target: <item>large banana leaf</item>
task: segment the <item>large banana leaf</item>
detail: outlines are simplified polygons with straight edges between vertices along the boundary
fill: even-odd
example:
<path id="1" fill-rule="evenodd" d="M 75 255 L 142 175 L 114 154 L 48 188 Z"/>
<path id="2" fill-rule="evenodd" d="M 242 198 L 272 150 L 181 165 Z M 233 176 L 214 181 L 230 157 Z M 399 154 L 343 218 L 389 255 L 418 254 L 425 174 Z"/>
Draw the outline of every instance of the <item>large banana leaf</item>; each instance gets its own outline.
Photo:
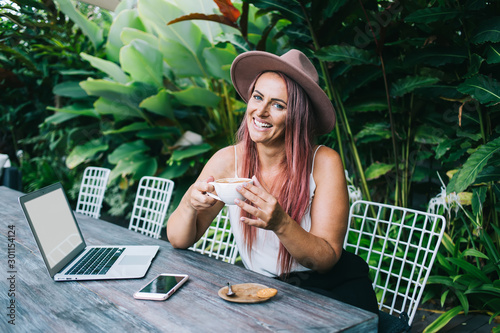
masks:
<path id="1" fill-rule="evenodd" d="M 102 138 L 96 139 L 88 142 L 82 145 L 75 147 L 68 156 L 66 160 L 66 164 L 69 169 L 72 169 L 94 156 L 99 152 L 104 151 L 108 149 L 108 145 L 102 142 Z"/>
<path id="2" fill-rule="evenodd" d="M 427 124 L 425 124 L 418 127 L 415 134 L 415 141 L 419 143 L 426 144 L 439 144 L 446 140 L 446 136 L 441 129 L 435 127 Z"/>
<path id="3" fill-rule="evenodd" d="M 181 104 L 189 106 L 202 106 L 216 108 L 221 98 L 211 91 L 207 89 L 195 87 L 192 86 L 187 89 L 182 91 L 176 92 L 170 92 Z"/>
<path id="4" fill-rule="evenodd" d="M 373 53 L 353 46 L 347 45 L 332 45 L 323 48 L 317 51 L 314 55 L 319 59 L 324 61 L 335 62 L 343 62 L 350 65 L 361 65 L 366 64 L 379 65 L 380 62 L 378 58 L 375 57 Z"/>
<path id="5" fill-rule="evenodd" d="M 145 154 L 150 149 L 143 140 L 135 140 L 137 141 L 125 143 L 121 145 L 108 155 L 108 161 L 112 164 L 117 164 L 110 174 L 110 181 L 111 181 L 121 176 L 132 175 L 134 179 L 139 179 L 143 176 L 149 175 L 153 175 L 156 173 L 158 165 L 156 159 Z"/>
<path id="6" fill-rule="evenodd" d="M 80 115 L 93 117 L 96 118 L 100 118 L 99 114 L 93 109 L 89 108 L 85 105 L 77 104 L 73 104 L 63 107 L 65 108 L 61 108 L 47 107 L 48 111 L 49 110 L 55 111 L 59 113 L 63 113 L 75 115 L 80 116 Z M 48 119 L 47 117 L 46 120 Z"/>
<path id="7" fill-rule="evenodd" d="M 115 63 L 107 60 L 92 56 L 88 54 L 84 53 L 80 53 L 80 56 L 84 59 L 90 62 L 93 67 L 105 73 L 112 79 L 118 82 L 118 83 L 125 84 L 130 81 L 129 76 L 123 72 L 122 68 Z"/>
<path id="8" fill-rule="evenodd" d="M 54 95 L 56 95 L 73 98 L 77 99 L 82 98 L 84 98 L 88 96 L 86 92 L 79 86 L 79 81 L 66 81 L 61 83 L 54 86 L 53 91 Z"/>
<path id="9" fill-rule="evenodd" d="M 58 125 L 63 123 L 69 120 L 79 117 L 79 115 L 78 114 L 74 114 L 57 112 L 56 113 L 46 118 L 45 117 L 44 123 Z"/>
<path id="10" fill-rule="evenodd" d="M 146 109 L 151 112 L 159 115 L 164 116 L 170 119 L 175 119 L 174 112 L 171 101 L 172 97 L 164 88 L 158 94 L 147 98 L 142 101 L 139 106 Z"/>
<path id="11" fill-rule="evenodd" d="M 389 124 L 380 122 L 382 123 L 374 123 L 366 124 L 363 129 L 358 132 L 355 136 L 356 142 L 358 144 L 366 143 L 390 139 L 391 135 Z"/>
<path id="12" fill-rule="evenodd" d="M 399 97 L 412 92 L 416 89 L 419 88 L 430 86 L 440 81 L 438 78 L 431 77 L 417 76 L 408 76 L 398 80 L 392 84 L 391 89 L 391 96 L 395 97 Z"/>
<path id="13" fill-rule="evenodd" d="M 479 44 L 487 42 L 497 43 L 500 42 L 500 16 L 481 22 L 472 39 L 472 43 Z"/>
<path id="14" fill-rule="evenodd" d="M 144 120 L 144 122 L 135 122 L 129 125 L 116 129 L 106 131 L 102 131 L 104 135 L 117 134 L 123 133 L 140 131 L 151 127 L 147 124 Z"/>
<path id="15" fill-rule="evenodd" d="M 190 164 L 189 160 L 183 160 L 178 162 L 172 163 L 162 172 L 158 176 L 161 177 L 169 179 L 174 179 L 181 176 L 186 173 L 190 166 Z"/>
<path id="16" fill-rule="evenodd" d="M 365 176 L 367 180 L 371 180 L 376 179 L 384 175 L 393 169 L 394 169 L 395 165 L 393 164 L 388 164 L 376 162 L 376 163 L 371 164 L 365 171 Z"/>
<path id="17" fill-rule="evenodd" d="M 120 50 L 124 44 L 121 38 L 122 31 L 126 28 L 130 28 L 135 29 L 141 31 L 145 31 L 145 28 L 141 20 L 138 15 L 137 10 L 122 10 L 114 20 L 110 28 L 109 35 L 105 46 L 106 52 L 108 59 L 114 62 L 118 63 Z"/>
<path id="18" fill-rule="evenodd" d="M 482 104 L 495 104 L 500 103 L 500 83 L 492 77 L 481 75 L 477 75 L 467 80 L 456 88 L 457 90 L 472 97 L 477 100 Z"/>
<path id="19" fill-rule="evenodd" d="M 143 140 L 135 140 L 137 141 L 122 144 L 111 153 L 108 156 L 109 163 L 116 164 L 121 160 L 126 158 L 144 153 L 150 149 Z"/>
<path id="20" fill-rule="evenodd" d="M 476 177 L 487 164 L 490 158 L 496 153 L 500 153 L 500 137 L 499 137 L 481 146 L 473 153 L 469 157 L 460 170 L 451 179 L 447 188 L 447 193 L 457 192 L 462 192 L 470 185 L 474 183 Z"/>
<path id="21" fill-rule="evenodd" d="M 190 58 L 195 59 L 189 66 L 196 66 L 200 72 L 204 74 L 204 60 L 202 56 L 203 49 L 211 46 L 211 44 L 197 25 L 189 21 L 180 22 L 172 25 L 167 25 L 170 21 L 185 14 L 182 10 L 168 1 L 140 0 L 138 3 L 139 16 L 144 18 L 143 22 L 147 22 L 147 27 L 150 31 L 154 31 L 167 45 L 163 45 L 162 53 L 174 72 L 179 68 L 171 63 L 174 60 L 169 53 L 176 50 L 168 46 L 172 45 L 176 47 L 182 46 L 184 53 L 175 56 L 178 57 L 185 57 L 188 53 Z"/>
<path id="22" fill-rule="evenodd" d="M 184 45 L 173 40 L 161 38 L 159 44 L 159 51 L 163 54 L 163 58 L 173 73 L 178 77 L 207 76 L 207 75 L 204 69 L 204 61 Z"/>
<path id="23" fill-rule="evenodd" d="M 123 46 L 120 51 L 120 62 L 124 71 L 128 72 L 131 76 L 133 80 L 147 83 L 155 86 L 159 88 L 163 87 L 163 77 L 162 72 L 163 62 L 162 55 L 158 49 L 150 46 L 147 42 L 140 40 L 133 40 L 130 44 Z"/>
<path id="24" fill-rule="evenodd" d="M 87 19 L 83 14 L 76 10 L 73 4 L 70 0 L 54 0 L 58 4 L 62 12 L 78 25 L 84 34 L 87 35 L 94 45 L 95 48 L 98 49 L 104 41 L 103 33 L 100 27 L 95 23 Z"/>
<path id="25" fill-rule="evenodd" d="M 153 175 L 156 173 L 158 166 L 156 159 L 152 157 L 142 154 L 137 154 L 133 158 L 129 157 L 119 161 L 115 168 L 110 172 L 110 181 L 112 181 L 120 176 L 124 177 L 131 174 L 133 179 L 138 180 L 144 176 L 148 176 Z"/>
<path id="26" fill-rule="evenodd" d="M 145 98 L 157 94 L 157 88 L 148 84 L 141 82 L 132 82 L 125 85 L 105 80 L 97 80 L 89 78 L 85 81 L 80 82 L 80 86 L 86 91 L 88 95 L 93 96 L 104 97 L 111 100 L 115 100 L 127 105 L 138 106 Z"/>
<path id="27" fill-rule="evenodd" d="M 231 83 L 230 72 L 230 68 L 233 61 L 237 54 L 236 50 L 232 47 L 221 48 L 217 47 L 210 47 L 212 48 L 207 48 L 203 51 L 203 55 L 206 61 L 208 71 L 210 75 L 214 77 L 219 79 L 223 79 L 228 82 Z"/>
<path id="28" fill-rule="evenodd" d="M 137 118 L 142 118 L 142 117 L 138 109 L 131 106 L 127 104 L 123 104 L 116 100 L 100 97 L 94 104 L 95 109 L 98 114 L 107 115 L 113 115 L 116 120 L 121 120 L 132 117 Z"/>
<path id="29" fill-rule="evenodd" d="M 234 46 L 238 53 L 243 53 L 251 50 L 250 46 L 247 42 L 241 35 L 235 34 L 224 34 L 226 35 L 218 36 L 216 39 L 217 42 L 224 43 L 229 43 Z"/>
<path id="30" fill-rule="evenodd" d="M 484 183 L 492 181 L 498 181 L 500 178 L 500 168 L 496 167 L 494 167 L 500 165 L 500 160 L 499 158 L 497 162 L 491 162 L 489 166 L 485 167 L 477 176 L 475 182 L 480 183 Z"/>
<path id="31" fill-rule="evenodd" d="M 204 143 L 200 145 L 194 145 L 190 146 L 185 149 L 181 150 L 175 150 L 172 155 L 171 160 L 174 161 L 180 161 L 186 158 L 198 155 L 208 151 L 212 148 L 209 144 L 205 143 Z"/>
<path id="32" fill-rule="evenodd" d="M 500 44 L 497 44 L 493 45 L 488 45 L 486 50 L 486 62 L 489 64 L 495 64 L 500 63 Z"/>
<path id="33" fill-rule="evenodd" d="M 121 33 L 120 38 L 124 45 L 130 44 L 133 40 L 137 39 L 142 40 L 148 43 L 151 47 L 156 48 L 158 48 L 159 42 L 159 41 L 158 37 L 150 33 L 146 32 L 136 29 L 128 27 L 126 27 L 121 30 Z"/>

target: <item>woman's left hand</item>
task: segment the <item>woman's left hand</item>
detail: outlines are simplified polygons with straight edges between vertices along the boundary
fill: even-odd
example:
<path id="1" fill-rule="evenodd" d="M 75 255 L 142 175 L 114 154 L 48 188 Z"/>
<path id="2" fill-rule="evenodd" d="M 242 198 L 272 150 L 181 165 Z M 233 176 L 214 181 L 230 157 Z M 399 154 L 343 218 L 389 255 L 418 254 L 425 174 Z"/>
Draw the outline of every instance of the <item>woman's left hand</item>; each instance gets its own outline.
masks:
<path id="1" fill-rule="evenodd" d="M 236 189 L 250 202 L 253 203 L 253 206 L 246 202 L 238 200 L 237 205 L 255 218 L 245 217 L 241 217 L 241 221 L 249 225 L 277 232 L 285 225 L 288 220 L 288 216 L 281 206 L 276 198 L 265 190 L 255 176 L 252 177 L 254 184 L 246 183 Z"/>

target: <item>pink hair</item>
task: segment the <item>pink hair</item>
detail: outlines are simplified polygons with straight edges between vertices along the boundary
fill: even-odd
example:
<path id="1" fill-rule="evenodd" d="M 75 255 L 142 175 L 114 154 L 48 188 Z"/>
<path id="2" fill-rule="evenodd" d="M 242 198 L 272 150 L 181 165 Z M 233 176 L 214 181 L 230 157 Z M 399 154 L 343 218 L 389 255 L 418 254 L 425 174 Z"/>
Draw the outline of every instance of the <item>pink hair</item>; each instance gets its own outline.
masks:
<path id="1" fill-rule="evenodd" d="M 309 98 L 303 89 L 294 81 L 282 73 L 276 72 L 282 77 L 286 84 L 288 96 L 287 111 L 285 125 L 285 159 L 280 163 L 283 171 L 273 182 L 270 189 L 272 195 L 276 197 L 279 203 L 288 215 L 299 224 L 309 208 L 310 194 L 309 187 L 312 164 L 312 155 L 315 121 L 312 113 L 313 111 Z M 243 156 L 241 177 L 251 177 L 255 175 L 259 180 L 261 169 L 255 143 L 251 139 L 248 131 L 246 119 L 243 119 L 237 134 L 237 141 L 243 143 L 244 153 L 240 156 Z M 285 276 L 291 271 L 293 258 L 280 242 L 278 261 L 280 275 Z M 256 236 L 256 229 L 243 223 L 243 230 L 249 254 Z M 249 95 L 250 97 L 257 80 L 263 73 L 259 73 L 250 88 Z M 242 216 L 248 216 L 246 212 L 242 211 Z"/>

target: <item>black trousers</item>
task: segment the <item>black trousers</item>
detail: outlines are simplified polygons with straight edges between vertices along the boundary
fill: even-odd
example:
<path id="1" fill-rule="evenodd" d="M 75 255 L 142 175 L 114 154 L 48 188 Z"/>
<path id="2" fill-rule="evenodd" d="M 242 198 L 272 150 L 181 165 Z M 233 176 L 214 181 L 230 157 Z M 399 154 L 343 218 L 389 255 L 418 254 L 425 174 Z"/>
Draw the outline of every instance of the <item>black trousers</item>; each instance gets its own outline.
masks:
<path id="1" fill-rule="evenodd" d="M 369 269 L 367 263 L 360 257 L 350 252 L 344 250 L 339 261 L 330 271 L 323 273 L 312 271 L 298 272 L 290 273 L 285 282 L 289 283 L 308 290 L 319 293 L 332 298 L 343 302 L 366 310 L 378 314 L 378 308 L 376 296 L 372 286 L 372 282 L 368 276 Z"/>

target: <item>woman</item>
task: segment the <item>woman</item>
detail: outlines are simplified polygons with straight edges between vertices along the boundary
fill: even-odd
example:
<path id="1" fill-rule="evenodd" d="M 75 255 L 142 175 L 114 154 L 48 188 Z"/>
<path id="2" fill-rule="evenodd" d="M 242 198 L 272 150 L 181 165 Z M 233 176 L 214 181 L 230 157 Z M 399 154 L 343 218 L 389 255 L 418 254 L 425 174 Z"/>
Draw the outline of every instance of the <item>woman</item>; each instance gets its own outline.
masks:
<path id="1" fill-rule="evenodd" d="M 205 194 L 215 190 L 209 183 L 215 179 L 235 177 L 252 177 L 254 184 L 244 184 L 237 190 L 247 199 L 229 206 L 231 226 L 245 267 L 270 277 L 280 277 L 286 281 L 377 313 L 375 297 L 367 274 L 369 269 L 363 260 L 342 250 L 347 223 L 349 205 L 343 166 L 339 155 L 330 148 L 314 145 L 314 136 L 332 131 L 335 123 L 335 112 L 330 100 L 318 85 L 318 75 L 313 65 L 305 55 L 297 50 L 292 50 L 280 57 L 265 52 L 253 51 L 241 54 L 234 61 L 231 68 L 231 77 L 236 90 L 247 104 L 246 114 L 238 132 L 238 144 L 219 150 L 207 163 L 196 182 L 188 190 L 167 223 L 167 234 L 172 245 L 177 248 L 188 248 L 200 238 L 225 204 Z"/>

